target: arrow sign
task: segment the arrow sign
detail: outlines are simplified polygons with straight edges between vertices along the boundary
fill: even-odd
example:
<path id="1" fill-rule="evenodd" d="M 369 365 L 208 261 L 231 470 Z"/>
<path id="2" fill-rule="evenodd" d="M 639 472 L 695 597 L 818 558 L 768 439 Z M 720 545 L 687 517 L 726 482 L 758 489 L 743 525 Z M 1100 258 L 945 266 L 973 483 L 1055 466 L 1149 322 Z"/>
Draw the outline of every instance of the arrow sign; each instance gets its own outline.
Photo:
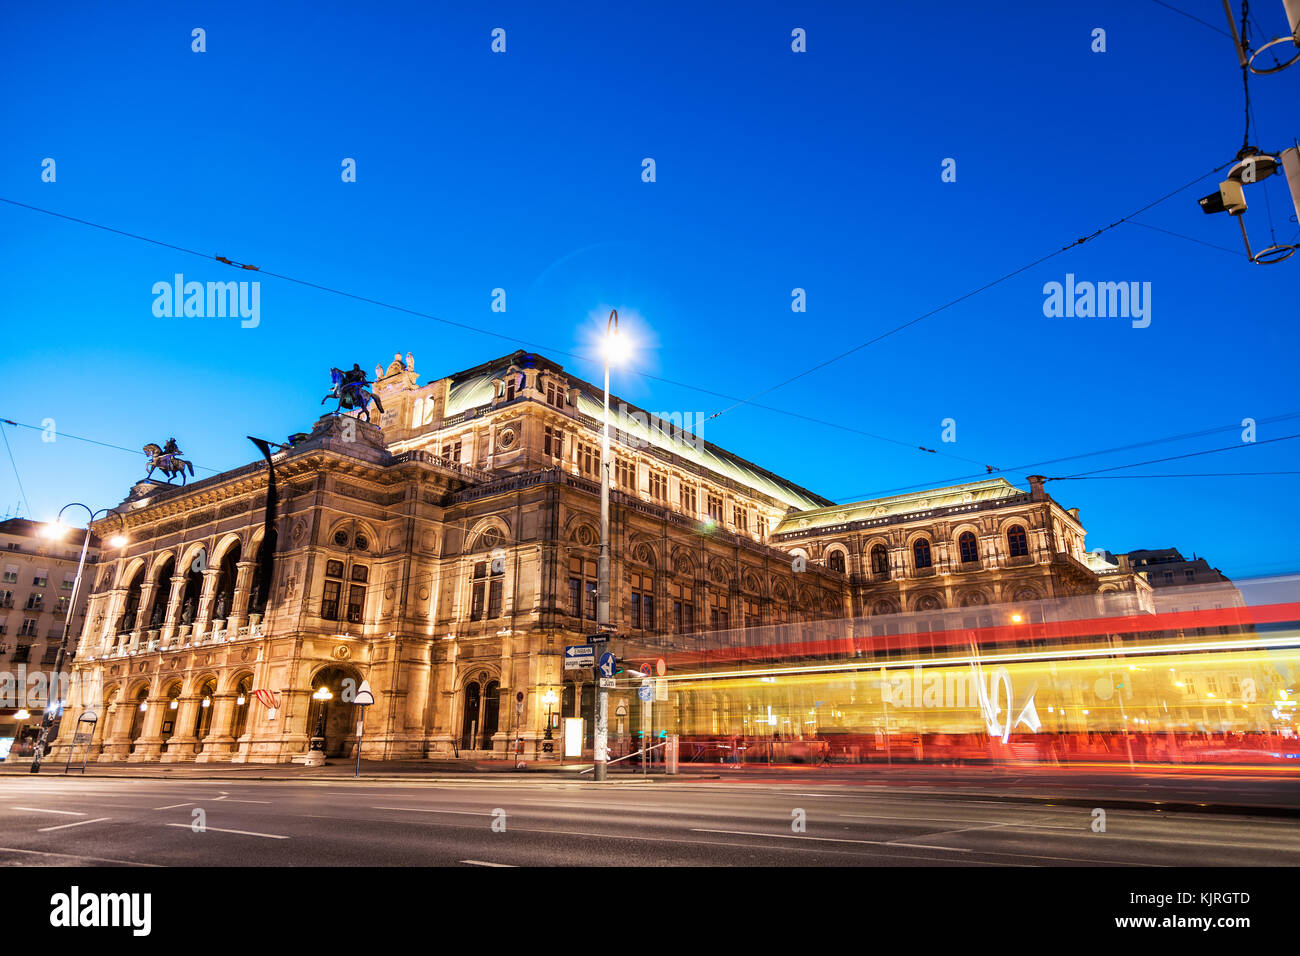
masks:
<path id="1" fill-rule="evenodd" d="M 595 663 L 595 654 L 594 647 L 587 645 L 568 645 L 565 649 L 565 670 L 579 669 L 583 667 L 592 667 Z"/>
<path id="2" fill-rule="evenodd" d="M 600 658 L 599 669 L 602 675 L 606 678 L 611 678 L 615 675 L 616 661 L 614 654 L 605 651 Z"/>
<path id="3" fill-rule="evenodd" d="M 363 679 L 354 699 L 354 703 L 363 706 L 373 705 L 375 700 L 368 681 Z"/>

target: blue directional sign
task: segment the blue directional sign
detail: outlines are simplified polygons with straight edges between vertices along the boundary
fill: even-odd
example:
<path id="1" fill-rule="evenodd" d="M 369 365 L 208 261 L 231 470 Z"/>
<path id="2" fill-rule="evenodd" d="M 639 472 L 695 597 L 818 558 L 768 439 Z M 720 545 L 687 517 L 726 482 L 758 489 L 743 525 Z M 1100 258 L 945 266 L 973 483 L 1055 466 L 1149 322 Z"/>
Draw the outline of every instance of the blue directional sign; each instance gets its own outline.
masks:
<path id="1" fill-rule="evenodd" d="M 566 670 L 578 669 L 585 667 L 593 667 L 595 663 L 594 647 L 585 645 L 569 645 L 565 647 L 564 661 Z"/>
<path id="2" fill-rule="evenodd" d="M 638 696 L 641 701 L 648 702 L 653 698 L 653 687 L 647 683 L 641 686 L 638 690 Z"/>
<path id="3" fill-rule="evenodd" d="M 611 678 L 614 676 L 616 667 L 616 659 L 614 654 L 610 652 L 605 652 L 600 656 L 599 668 L 601 675 L 607 678 Z"/>

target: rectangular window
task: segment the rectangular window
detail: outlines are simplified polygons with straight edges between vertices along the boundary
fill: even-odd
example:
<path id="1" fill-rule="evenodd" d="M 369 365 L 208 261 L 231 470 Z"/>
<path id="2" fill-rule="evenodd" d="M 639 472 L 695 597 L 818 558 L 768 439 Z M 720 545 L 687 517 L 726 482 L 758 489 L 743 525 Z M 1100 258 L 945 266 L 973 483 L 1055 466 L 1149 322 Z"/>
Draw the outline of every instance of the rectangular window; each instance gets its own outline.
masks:
<path id="1" fill-rule="evenodd" d="M 596 617 L 596 585 L 597 569 L 596 562 L 574 554 L 569 560 L 569 612 L 572 617 L 584 617 L 593 621 Z"/>
<path id="2" fill-rule="evenodd" d="M 654 631 L 655 627 L 655 613 L 653 591 L 653 575 L 645 572 L 632 572 L 630 576 L 631 590 L 631 628 Z"/>
<path id="3" fill-rule="evenodd" d="M 327 577 L 338 578 L 343 578 L 344 566 L 342 560 L 327 560 L 325 573 Z"/>
<path id="4" fill-rule="evenodd" d="M 71 599 L 67 596 L 58 596 L 56 611 L 60 614 L 66 614 L 67 609 Z"/>
<path id="5" fill-rule="evenodd" d="M 600 466 L 600 452 L 596 446 L 585 443 L 579 442 L 577 455 L 579 472 L 585 476 L 598 480 L 600 476 L 599 470 Z"/>
<path id="6" fill-rule="evenodd" d="M 1185 579 L 1190 582 L 1194 581 L 1195 573 L 1193 569 L 1186 569 L 1184 573 L 1185 573 Z"/>
<path id="7" fill-rule="evenodd" d="M 709 595 L 710 613 L 710 627 L 714 630 L 725 630 L 730 627 L 729 616 L 728 594 L 714 592 Z"/>
<path id="8" fill-rule="evenodd" d="M 759 514 L 756 519 L 756 531 L 759 538 L 762 539 L 766 538 L 768 534 L 768 518 L 764 515 Z"/>
<path id="9" fill-rule="evenodd" d="M 558 408 L 564 408 L 566 404 L 566 399 L 565 390 L 558 384 L 549 380 L 546 384 L 546 400 L 548 404 Z"/>
<path id="10" fill-rule="evenodd" d="M 635 463 L 625 459 L 617 459 L 616 464 L 616 483 L 619 487 L 632 492 L 636 492 L 636 468 Z"/>
<path id="11" fill-rule="evenodd" d="M 48 571 L 42 571 L 35 576 L 33 580 L 33 586 L 38 587 L 43 587 L 47 586 L 48 580 Z"/>
<path id="12" fill-rule="evenodd" d="M 708 517 L 716 522 L 721 522 L 722 518 L 722 510 L 723 502 L 721 497 L 711 494 L 707 494 L 707 505 Z"/>
<path id="13" fill-rule="evenodd" d="M 655 501 L 666 502 L 667 500 L 668 481 L 667 476 L 653 470 L 651 470 L 649 478 L 650 497 Z"/>
<path id="14" fill-rule="evenodd" d="M 364 566 L 353 566 L 351 574 L 351 580 L 355 582 L 366 583 L 368 580 L 368 568 Z"/>
<path id="15" fill-rule="evenodd" d="M 682 512 L 693 517 L 697 515 L 697 494 L 695 486 L 689 485 L 683 481 L 680 486 L 680 506 Z"/>
<path id="16" fill-rule="evenodd" d="M 500 616 L 502 609 L 503 587 L 503 580 L 499 577 L 490 581 L 489 586 L 488 611 L 487 614 L 488 618 L 496 618 Z"/>
<path id="17" fill-rule="evenodd" d="M 669 585 L 668 592 L 672 610 L 672 622 L 673 632 L 679 634 L 687 634 L 694 631 L 694 602 L 693 587 L 689 584 L 674 583 Z"/>
<path id="18" fill-rule="evenodd" d="M 66 590 L 72 590 L 75 580 L 75 576 L 64 576 L 61 586 L 61 589 Z"/>
<path id="19" fill-rule="evenodd" d="M 365 595 L 366 590 L 364 586 L 354 585 L 350 588 L 347 611 L 347 622 L 352 623 L 361 623 L 364 609 Z"/>
<path id="20" fill-rule="evenodd" d="M 563 458 L 563 443 L 564 435 L 563 430 L 557 427 L 546 426 L 544 433 L 543 454 L 552 458 Z"/>
<path id="21" fill-rule="evenodd" d="M 26 610 L 34 610 L 38 611 L 43 610 L 43 595 L 39 592 L 34 592 L 29 595 L 26 606 Z"/>
<path id="22" fill-rule="evenodd" d="M 339 620 L 339 603 L 342 584 L 338 581 L 327 580 L 324 587 L 321 617 L 327 620 Z"/>
<path id="23" fill-rule="evenodd" d="M 748 509 L 741 505 L 735 505 L 733 509 L 734 524 L 737 530 L 743 533 L 748 532 Z"/>
<path id="24" fill-rule="evenodd" d="M 8 566 L 4 573 L 3 579 L 4 583 L 17 583 L 18 579 L 19 569 L 14 566 Z"/>
<path id="25" fill-rule="evenodd" d="M 19 636 L 35 636 L 37 629 L 37 619 L 33 618 L 25 618 L 19 632 Z"/>
<path id="26" fill-rule="evenodd" d="M 453 441 L 448 441 L 443 443 L 442 452 L 441 457 L 456 462 L 460 462 L 463 442 L 459 437 Z"/>
<path id="27" fill-rule="evenodd" d="M 0 590 L 0 607 L 7 608 L 12 608 L 13 604 L 13 590 Z"/>
<path id="28" fill-rule="evenodd" d="M 477 562 L 474 566 L 472 587 L 470 620 L 479 620 L 483 618 L 485 593 L 485 581 L 487 574 L 487 562 Z"/>

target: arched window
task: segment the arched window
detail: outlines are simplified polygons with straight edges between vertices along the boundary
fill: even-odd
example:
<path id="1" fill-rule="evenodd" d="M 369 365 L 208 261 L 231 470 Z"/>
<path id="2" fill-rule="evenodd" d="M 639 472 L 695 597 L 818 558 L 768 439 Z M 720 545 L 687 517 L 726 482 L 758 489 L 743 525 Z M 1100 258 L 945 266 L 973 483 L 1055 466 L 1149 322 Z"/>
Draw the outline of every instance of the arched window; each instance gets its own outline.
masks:
<path id="1" fill-rule="evenodd" d="M 1008 529 L 1007 534 L 1009 553 L 1011 557 L 1029 556 L 1029 550 L 1025 528 L 1020 525 L 1015 525 Z"/>
<path id="2" fill-rule="evenodd" d="M 251 675 L 242 679 L 237 686 L 234 712 L 232 718 L 231 735 L 237 739 L 244 734 L 247 724 L 248 713 L 251 701 L 252 679 Z"/>
<path id="3" fill-rule="evenodd" d="M 132 702 L 134 707 L 131 726 L 129 733 L 129 752 L 134 752 L 136 740 L 141 736 L 148 707 L 148 687 L 141 687 L 137 692 Z"/>
<path id="4" fill-rule="evenodd" d="M 889 572 L 889 561 L 888 552 L 885 546 L 878 544 L 871 549 L 871 566 L 873 574 L 888 576 Z"/>
<path id="5" fill-rule="evenodd" d="M 199 691 L 199 705 L 195 718 L 194 735 L 200 743 L 200 749 L 204 739 L 209 733 L 211 726 L 217 682 L 215 678 L 210 678 L 201 687 Z"/>
<path id="6" fill-rule="evenodd" d="M 832 552 L 828 555 L 827 562 L 827 566 L 832 570 L 841 573 L 845 573 L 845 567 L 844 552 L 837 550 Z"/>
<path id="7" fill-rule="evenodd" d="M 462 749 L 471 750 L 476 748 L 476 739 L 480 725 L 480 687 L 478 683 L 472 681 L 465 686 L 464 693 L 464 707 L 461 745 Z"/>
<path id="8" fill-rule="evenodd" d="M 492 737 L 497 733 L 499 721 L 500 687 L 498 681 L 493 680 L 488 682 L 485 688 L 483 702 L 482 749 L 489 750 L 493 747 Z"/>
<path id="9" fill-rule="evenodd" d="M 972 532 L 966 531 L 959 536 L 959 545 L 960 559 L 962 563 L 969 563 L 978 561 L 978 550 L 976 537 Z"/>
<path id="10" fill-rule="evenodd" d="M 171 579 L 174 573 L 175 565 L 175 557 L 169 556 L 159 567 L 154 577 L 154 588 L 152 598 L 152 605 L 148 618 L 148 628 L 153 629 L 160 629 L 164 623 L 170 597 Z"/>
<path id="11" fill-rule="evenodd" d="M 913 549 L 915 566 L 918 570 L 931 567 L 931 551 L 930 544 L 926 538 L 919 538 L 914 542 Z"/>

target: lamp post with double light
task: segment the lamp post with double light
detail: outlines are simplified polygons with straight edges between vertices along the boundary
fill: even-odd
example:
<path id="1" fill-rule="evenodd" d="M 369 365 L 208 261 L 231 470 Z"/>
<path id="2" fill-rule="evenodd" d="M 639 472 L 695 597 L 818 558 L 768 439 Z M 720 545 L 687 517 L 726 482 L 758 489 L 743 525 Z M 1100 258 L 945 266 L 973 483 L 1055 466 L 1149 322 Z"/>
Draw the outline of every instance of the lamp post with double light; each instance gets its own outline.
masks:
<path id="1" fill-rule="evenodd" d="M 617 310 L 611 310 L 603 343 L 604 367 L 604 388 L 601 462 L 600 517 L 601 521 L 597 592 L 598 604 L 597 624 L 600 631 L 607 632 L 610 628 L 611 584 L 610 520 L 610 494 L 612 462 L 610 452 L 610 414 L 609 391 L 611 363 L 626 359 L 627 341 L 619 335 Z M 607 690 L 601 681 L 597 679 L 594 754 L 594 780 L 605 781 L 607 773 L 608 747 Z"/>
<path id="2" fill-rule="evenodd" d="M 61 539 L 68 529 L 62 522 L 63 513 L 70 507 L 83 507 L 89 515 L 84 534 L 73 587 L 66 611 L 64 626 L 54 666 L 54 679 L 46 709 L 42 717 L 40 734 L 34 753 L 30 773 L 39 773 L 53 723 L 62 706 L 60 677 L 74 613 L 80 592 L 83 572 L 91 531 L 90 527 L 100 515 L 116 515 L 121 523 L 121 530 L 109 542 L 113 548 L 122 548 L 127 544 L 125 520 L 121 513 L 109 508 L 94 510 L 80 502 L 67 504 L 59 512 L 54 522 L 43 527 L 41 533 L 48 538 Z"/>

